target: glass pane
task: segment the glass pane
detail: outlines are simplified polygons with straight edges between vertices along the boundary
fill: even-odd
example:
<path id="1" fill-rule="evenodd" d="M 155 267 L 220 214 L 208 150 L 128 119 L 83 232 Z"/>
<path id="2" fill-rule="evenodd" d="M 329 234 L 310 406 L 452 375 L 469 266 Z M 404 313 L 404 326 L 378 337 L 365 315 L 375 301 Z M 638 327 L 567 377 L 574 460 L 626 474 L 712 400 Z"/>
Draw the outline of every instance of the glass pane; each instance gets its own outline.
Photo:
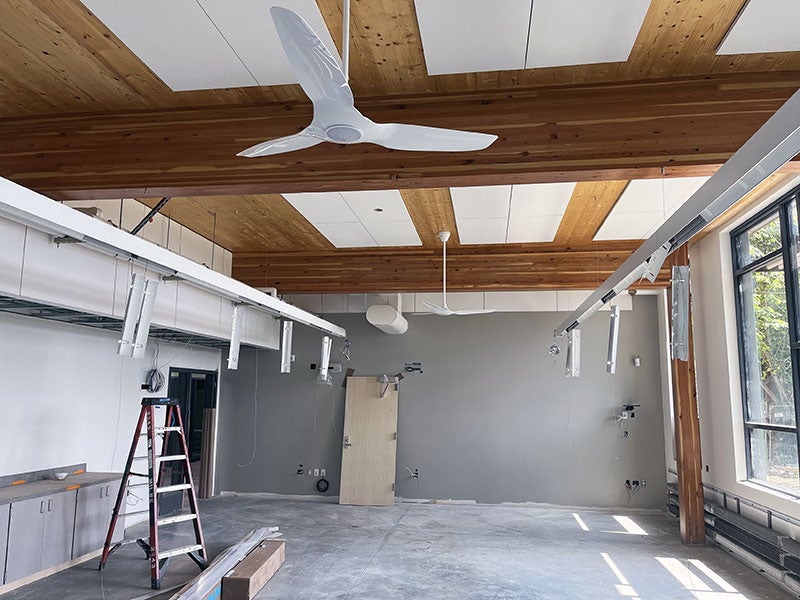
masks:
<path id="1" fill-rule="evenodd" d="M 800 490 L 800 475 L 798 471 L 797 436 L 795 432 L 790 433 L 757 429 L 752 429 L 750 435 L 751 457 L 752 479 L 756 479 L 772 485 L 796 492 Z"/>
<path id="2" fill-rule="evenodd" d="M 793 382 L 783 265 L 782 258 L 778 258 L 759 269 L 740 277 L 740 287 L 742 315 L 741 331 L 745 368 L 745 389 L 748 421 L 755 422 L 788 425 L 795 425 Z"/>
<path id="3" fill-rule="evenodd" d="M 800 341 L 800 275 L 798 272 L 798 258 L 800 258 L 800 246 L 798 238 L 800 232 L 798 230 L 798 219 L 796 201 L 792 200 L 788 206 L 789 215 L 788 224 L 789 239 L 790 249 L 789 254 L 792 260 L 793 286 L 795 290 L 795 303 L 794 310 L 796 330 L 793 339 L 794 342 Z"/>
<path id="4" fill-rule="evenodd" d="M 762 223 L 737 236 L 738 266 L 743 267 L 760 258 L 781 248 L 781 241 L 780 220 L 777 212 L 774 217 L 766 223 Z"/>

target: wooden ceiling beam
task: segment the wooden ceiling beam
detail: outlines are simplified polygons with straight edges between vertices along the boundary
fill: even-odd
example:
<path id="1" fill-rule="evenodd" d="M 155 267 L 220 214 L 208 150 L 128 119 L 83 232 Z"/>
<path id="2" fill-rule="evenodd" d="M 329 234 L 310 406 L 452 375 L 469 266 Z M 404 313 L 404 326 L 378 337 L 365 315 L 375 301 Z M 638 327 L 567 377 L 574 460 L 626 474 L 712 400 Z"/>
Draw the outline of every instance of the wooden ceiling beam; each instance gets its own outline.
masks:
<path id="1" fill-rule="evenodd" d="M 566 86 L 542 89 L 375 98 L 358 102 L 366 115 L 378 121 L 397 121 L 498 133 L 500 139 L 486 150 L 472 153 L 397 152 L 368 144 L 339 146 L 328 143 L 294 153 L 259 159 L 237 158 L 236 152 L 258 141 L 295 133 L 309 122 L 312 108 L 306 103 L 274 104 L 0 119 L 0 175 L 59 199 L 177 196 L 440 187 L 559 181 L 586 181 L 711 174 L 800 86 L 800 71 L 661 80 L 642 83 Z"/>
<path id="2" fill-rule="evenodd" d="M 257 253 L 236 253 L 233 257 L 233 277 L 255 287 L 275 286 L 283 293 L 360 293 L 381 291 L 390 292 L 433 292 L 441 290 L 442 258 L 439 248 L 414 248 L 386 249 L 381 248 L 341 249 L 333 252 Z M 448 291 L 490 291 L 551 289 L 594 289 L 624 261 L 642 242 L 635 240 L 568 245 L 558 244 L 492 245 L 462 246 L 448 251 Z M 655 285 L 645 281 L 641 287 L 664 287 L 670 278 L 666 269 Z"/>
<path id="3" fill-rule="evenodd" d="M 597 182 L 581 182 L 576 185 L 554 239 L 554 243 L 583 242 L 592 240 L 628 184 L 628 180 L 613 180 Z"/>

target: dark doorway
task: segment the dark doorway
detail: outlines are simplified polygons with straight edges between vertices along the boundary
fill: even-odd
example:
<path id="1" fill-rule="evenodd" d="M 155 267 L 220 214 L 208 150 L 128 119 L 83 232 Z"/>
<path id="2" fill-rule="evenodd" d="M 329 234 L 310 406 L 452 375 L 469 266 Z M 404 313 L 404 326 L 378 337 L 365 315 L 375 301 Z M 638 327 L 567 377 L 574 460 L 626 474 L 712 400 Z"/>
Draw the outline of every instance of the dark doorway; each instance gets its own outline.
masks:
<path id="1" fill-rule="evenodd" d="M 170 368 L 168 394 L 170 398 L 178 399 L 188 448 L 193 480 L 198 497 L 203 498 L 212 496 L 215 447 L 216 402 L 217 372 L 180 368 Z M 162 494 L 159 499 L 159 513 L 166 515 L 180 510 L 183 503 L 183 491 Z M 184 475 L 182 463 L 172 463 L 172 468 L 165 466 L 162 485 L 181 483 Z M 171 440 L 166 450 L 168 454 L 181 454 L 177 439 L 171 435 Z"/>

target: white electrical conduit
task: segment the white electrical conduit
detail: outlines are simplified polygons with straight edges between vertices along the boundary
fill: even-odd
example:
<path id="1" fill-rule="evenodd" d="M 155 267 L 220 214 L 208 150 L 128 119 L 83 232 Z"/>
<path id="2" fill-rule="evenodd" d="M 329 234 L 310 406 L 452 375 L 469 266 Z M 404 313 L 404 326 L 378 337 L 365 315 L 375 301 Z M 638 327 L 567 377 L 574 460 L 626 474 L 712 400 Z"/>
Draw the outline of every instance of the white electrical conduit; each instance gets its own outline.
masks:
<path id="1" fill-rule="evenodd" d="M 644 275 L 646 261 L 663 245 L 669 243 L 671 251 L 683 244 L 784 164 L 800 153 L 800 91 L 794 93 L 780 109 L 707 181 L 586 300 L 555 329 L 555 335 L 560 336 L 577 326 L 591 316 L 612 298 Z"/>
<path id="2" fill-rule="evenodd" d="M 142 264 L 238 303 L 243 303 L 273 315 L 301 323 L 336 337 L 346 338 L 345 329 L 238 281 L 214 271 L 193 261 L 66 206 L 4 178 L 0 177 L 0 217 L 4 217 L 55 236 L 68 236 L 95 250 Z"/>
<path id="3" fill-rule="evenodd" d="M 350 25 L 350 0 L 343 0 L 343 18 L 342 41 L 342 70 L 346 84 L 349 80 L 349 47 L 350 37 L 349 33 Z"/>

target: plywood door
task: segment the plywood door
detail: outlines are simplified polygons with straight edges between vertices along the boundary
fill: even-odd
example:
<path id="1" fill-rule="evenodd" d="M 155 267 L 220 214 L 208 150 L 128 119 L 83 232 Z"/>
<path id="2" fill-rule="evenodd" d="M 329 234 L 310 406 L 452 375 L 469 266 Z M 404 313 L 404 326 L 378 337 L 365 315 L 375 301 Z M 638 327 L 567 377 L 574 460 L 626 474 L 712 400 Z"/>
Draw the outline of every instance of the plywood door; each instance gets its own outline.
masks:
<path id="1" fill-rule="evenodd" d="M 394 384 L 389 384 L 388 389 L 381 399 L 381 394 L 386 386 L 375 377 L 348 377 L 347 384 L 339 504 L 387 506 L 394 503 L 398 393 Z"/>

